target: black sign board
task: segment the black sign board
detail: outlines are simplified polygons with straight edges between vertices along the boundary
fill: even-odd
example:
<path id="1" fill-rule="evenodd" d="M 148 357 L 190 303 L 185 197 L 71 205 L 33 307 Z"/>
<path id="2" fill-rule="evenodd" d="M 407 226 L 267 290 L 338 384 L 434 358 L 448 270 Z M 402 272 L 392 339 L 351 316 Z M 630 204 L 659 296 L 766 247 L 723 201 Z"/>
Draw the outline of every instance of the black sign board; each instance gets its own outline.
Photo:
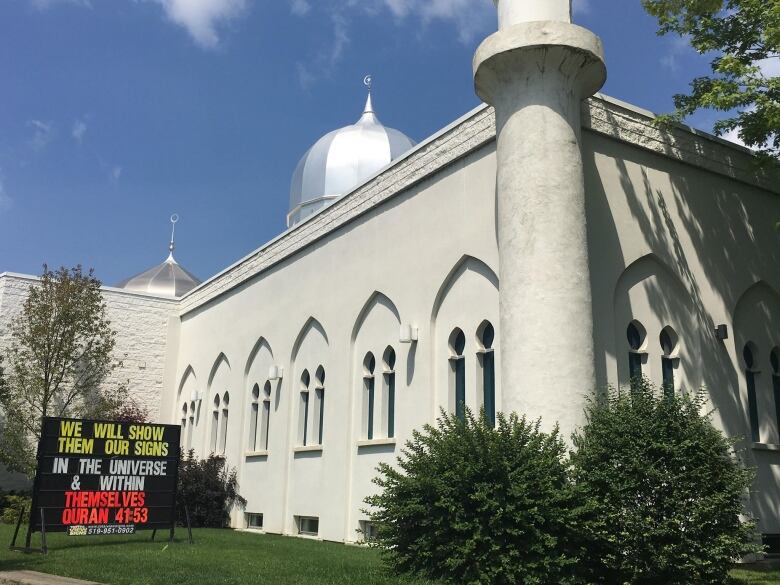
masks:
<path id="1" fill-rule="evenodd" d="M 71 535 L 129 534 L 138 530 L 170 528 L 172 537 L 176 516 L 176 494 L 180 441 L 180 426 L 174 425 L 72 419 L 47 417 L 43 421 L 30 518 L 30 532 L 66 532 Z"/>

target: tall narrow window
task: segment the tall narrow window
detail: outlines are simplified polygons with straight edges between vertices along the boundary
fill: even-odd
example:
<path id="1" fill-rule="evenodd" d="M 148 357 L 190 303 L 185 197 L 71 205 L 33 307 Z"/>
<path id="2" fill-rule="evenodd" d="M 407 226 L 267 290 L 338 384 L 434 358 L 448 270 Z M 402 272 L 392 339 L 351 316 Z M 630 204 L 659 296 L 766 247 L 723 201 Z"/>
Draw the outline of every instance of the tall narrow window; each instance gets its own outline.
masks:
<path id="1" fill-rule="evenodd" d="M 218 394 L 214 398 L 214 408 L 212 414 L 212 419 L 210 443 L 210 449 L 212 453 L 216 453 L 217 449 L 217 443 L 219 430 L 220 398 Z"/>
<path id="2" fill-rule="evenodd" d="M 493 346 L 495 335 L 494 328 L 490 322 L 485 322 L 480 331 L 480 340 L 483 349 L 482 360 L 482 380 L 483 402 L 485 417 L 488 424 L 493 427 L 495 426 L 496 407 L 495 398 L 495 356 Z"/>
<path id="3" fill-rule="evenodd" d="M 188 407 L 186 403 L 185 403 L 182 408 L 182 412 L 181 425 L 183 435 L 186 432 L 187 428 L 187 424 L 188 416 L 187 418 L 188 411 Z"/>
<path id="4" fill-rule="evenodd" d="M 261 432 L 260 441 L 261 439 L 261 448 L 264 450 L 268 450 L 269 436 L 270 412 L 271 408 L 271 382 L 267 380 L 264 386 L 262 409 Z"/>
<path id="5" fill-rule="evenodd" d="M 226 391 L 223 396 L 222 405 L 222 418 L 220 426 L 220 453 L 225 454 L 226 449 L 229 415 L 229 395 Z"/>
<path id="6" fill-rule="evenodd" d="M 259 406 L 258 402 L 259 396 L 259 384 L 254 384 L 251 397 L 252 399 L 250 411 L 250 421 L 248 443 L 248 451 L 257 451 L 257 439 L 259 416 Z"/>
<path id="7" fill-rule="evenodd" d="M 659 339 L 662 352 L 662 383 L 663 391 L 666 396 L 673 396 L 675 391 L 674 368 L 675 352 L 677 345 L 677 335 L 671 327 L 667 326 L 661 332 Z"/>
<path id="8" fill-rule="evenodd" d="M 300 445 L 307 446 L 308 434 L 309 410 L 309 394 L 310 376 L 307 369 L 303 371 L 301 378 L 301 400 L 299 426 Z"/>
<path id="9" fill-rule="evenodd" d="M 374 437 L 374 403 L 375 399 L 374 395 L 375 385 L 374 373 L 376 365 L 376 361 L 372 353 L 368 353 L 365 357 L 363 362 L 364 370 L 364 414 L 363 419 L 364 433 L 365 439 L 372 440 Z"/>
<path id="10" fill-rule="evenodd" d="M 756 391 L 756 377 L 758 372 L 754 369 L 755 363 L 755 351 L 751 343 L 747 343 L 743 350 L 743 356 L 745 367 L 745 372 L 748 400 L 748 405 L 751 439 L 754 442 L 760 442 L 760 433 Z"/>
<path id="11" fill-rule="evenodd" d="M 395 386 L 396 378 L 394 368 L 396 360 L 396 355 L 393 347 L 386 347 L 383 358 L 385 371 L 384 372 L 385 391 L 384 396 L 386 416 L 386 436 L 393 439 L 395 428 Z"/>
<path id="12" fill-rule="evenodd" d="M 195 401 L 190 402 L 189 417 L 189 425 L 187 430 L 186 439 L 186 448 L 188 452 L 192 448 L 192 443 L 193 429 L 195 425 L 196 419 L 196 406 Z"/>
<path id="13" fill-rule="evenodd" d="M 320 365 L 317 370 L 315 376 L 316 381 L 315 396 L 316 394 L 317 430 L 316 435 L 320 446 L 323 442 L 324 428 L 324 419 L 325 383 L 325 369 Z"/>
<path id="14" fill-rule="evenodd" d="M 627 338 L 629 346 L 629 374 L 631 387 L 634 387 L 641 383 L 642 371 L 642 358 L 641 349 L 645 338 L 644 330 L 638 322 L 632 321 L 627 328 Z"/>
<path id="15" fill-rule="evenodd" d="M 450 334 L 450 343 L 451 355 L 450 359 L 451 369 L 451 382 L 456 416 L 462 420 L 465 420 L 465 360 L 464 352 L 465 348 L 465 335 L 461 329 L 457 328 Z"/>
<path id="16" fill-rule="evenodd" d="M 780 348 L 775 347 L 770 355 L 770 361 L 772 372 L 773 393 L 774 397 L 778 432 L 780 432 Z"/>

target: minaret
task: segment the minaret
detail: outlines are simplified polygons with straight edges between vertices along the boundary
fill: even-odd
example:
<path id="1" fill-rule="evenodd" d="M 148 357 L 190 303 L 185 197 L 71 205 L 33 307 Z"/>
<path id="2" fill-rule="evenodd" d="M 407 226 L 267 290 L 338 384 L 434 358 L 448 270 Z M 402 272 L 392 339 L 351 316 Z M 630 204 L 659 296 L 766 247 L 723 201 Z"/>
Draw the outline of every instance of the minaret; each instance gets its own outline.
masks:
<path id="1" fill-rule="evenodd" d="M 500 30 L 487 38 L 476 51 L 473 63 L 476 93 L 495 108 L 497 137 L 497 222 L 499 254 L 502 410 L 540 418 L 546 430 L 559 422 L 564 439 L 583 422 L 585 399 L 595 386 L 592 309 L 586 228 L 584 179 L 580 139 L 580 112 L 582 102 L 601 88 L 607 76 L 600 39 L 589 31 L 571 23 L 571 0 L 496 0 Z"/>

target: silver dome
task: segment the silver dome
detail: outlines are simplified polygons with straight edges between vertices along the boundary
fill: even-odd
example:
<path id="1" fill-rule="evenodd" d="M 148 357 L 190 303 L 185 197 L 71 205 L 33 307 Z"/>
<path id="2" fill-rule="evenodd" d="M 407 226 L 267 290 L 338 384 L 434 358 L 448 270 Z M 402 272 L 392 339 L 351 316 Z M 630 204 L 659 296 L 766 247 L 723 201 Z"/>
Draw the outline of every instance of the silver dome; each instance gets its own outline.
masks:
<path id="1" fill-rule="evenodd" d="M 373 111 L 370 92 L 363 114 L 357 123 L 331 132 L 319 139 L 306 153 L 297 165 L 291 183 L 289 212 L 287 218 L 288 227 L 297 223 L 351 190 L 414 146 L 414 142 L 400 131 L 383 126 Z"/>
<path id="2" fill-rule="evenodd" d="M 168 258 L 161 264 L 129 278 L 117 284 L 117 287 L 130 291 L 147 293 L 161 296 L 178 297 L 182 296 L 200 284 L 200 280 L 177 263 L 172 255 L 175 248 L 175 226 L 179 219 L 178 214 L 173 214 L 170 219 L 172 227 Z"/>
<path id="3" fill-rule="evenodd" d="M 200 280 L 176 262 L 171 251 L 167 259 L 159 265 L 120 282 L 116 287 L 131 291 L 148 293 L 161 296 L 178 297 L 182 296 L 200 284 Z"/>

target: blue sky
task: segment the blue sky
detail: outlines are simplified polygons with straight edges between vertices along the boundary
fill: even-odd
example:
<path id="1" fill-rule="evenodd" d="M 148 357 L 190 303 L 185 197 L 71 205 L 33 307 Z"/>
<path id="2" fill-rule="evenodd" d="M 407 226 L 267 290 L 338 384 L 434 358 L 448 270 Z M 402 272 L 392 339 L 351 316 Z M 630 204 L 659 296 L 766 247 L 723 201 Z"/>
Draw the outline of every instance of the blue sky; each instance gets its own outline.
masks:
<path id="1" fill-rule="evenodd" d="M 361 81 L 368 72 L 374 76 L 374 104 L 381 120 L 420 141 L 479 104 L 472 87 L 471 56 L 481 39 L 495 29 L 495 11 L 490 0 L 3 0 L 0 4 L 0 270 L 38 274 L 42 264 L 91 266 L 107 285 L 161 262 L 167 253 L 170 214 L 179 213 L 176 259 L 201 278 L 209 277 L 284 230 L 290 177 L 301 154 L 325 132 L 357 121 L 366 95 Z M 642 11 L 639 0 L 577 0 L 575 21 L 602 36 L 610 74 L 604 92 L 653 111 L 669 111 L 673 93 L 684 91 L 691 77 L 707 72 L 707 60 L 693 53 L 681 39 L 656 37 L 654 22 Z M 715 117 L 704 113 L 691 122 L 708 131 Z"/>

